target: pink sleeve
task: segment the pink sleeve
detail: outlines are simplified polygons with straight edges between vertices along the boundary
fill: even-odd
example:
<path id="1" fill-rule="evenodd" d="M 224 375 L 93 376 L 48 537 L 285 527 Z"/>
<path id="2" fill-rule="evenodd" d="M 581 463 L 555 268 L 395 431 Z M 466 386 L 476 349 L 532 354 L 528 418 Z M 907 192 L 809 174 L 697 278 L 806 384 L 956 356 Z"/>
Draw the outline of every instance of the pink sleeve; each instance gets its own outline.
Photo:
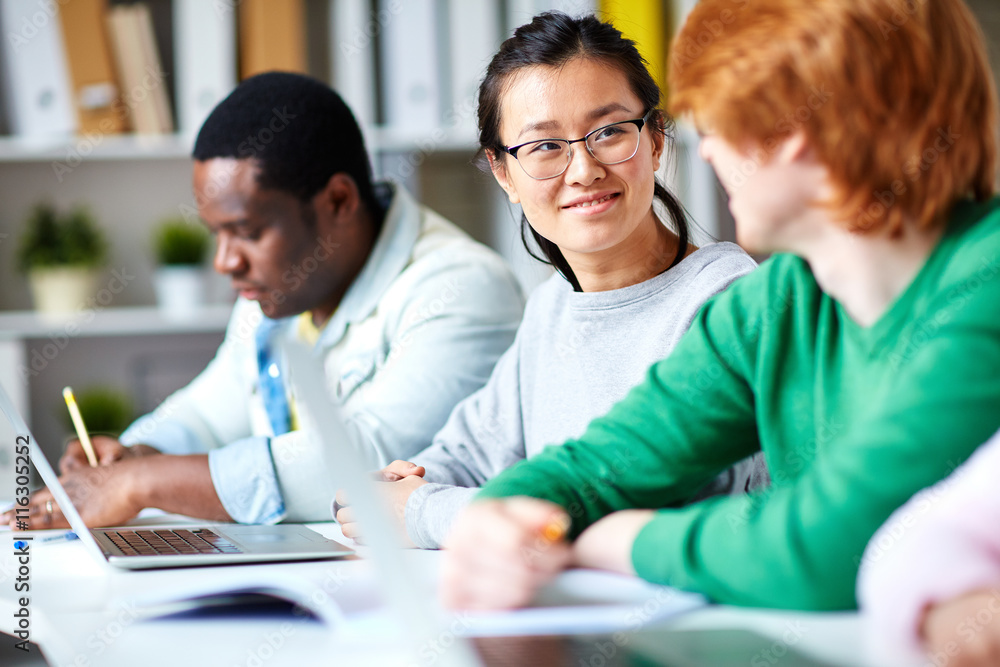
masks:
<path id="1" fill-rule="evenodd" d="M 919 625 L 926 607 L 939 601 L 950 599 L 968 592 L 1000 585 L 1000 483 L 996 480 L 1000 467 L 1000 435 L 999 431 L 992 439 L 978 449 L 970 459 L 940 483 L 922 491 L 894 513 L 870 541 L 862 558 L 858 582 L 858 596 L 869 646 L 881 664 L 920 659 L 923 654 L 919 634 Z"/>

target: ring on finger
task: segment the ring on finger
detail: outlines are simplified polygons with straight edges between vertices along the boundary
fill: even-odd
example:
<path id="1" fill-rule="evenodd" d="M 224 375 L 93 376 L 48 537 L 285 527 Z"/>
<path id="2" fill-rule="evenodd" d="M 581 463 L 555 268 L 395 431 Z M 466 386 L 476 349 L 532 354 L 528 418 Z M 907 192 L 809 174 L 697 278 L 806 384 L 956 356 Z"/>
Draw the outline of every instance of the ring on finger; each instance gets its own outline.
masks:
<path id="1" fill-rule="evenodd" d="M 51 499 L 45 501 L 45 509 L 47 514 L 49 515 L 53 514 L 53 507 L 54 509 L 53 503 Z"/>

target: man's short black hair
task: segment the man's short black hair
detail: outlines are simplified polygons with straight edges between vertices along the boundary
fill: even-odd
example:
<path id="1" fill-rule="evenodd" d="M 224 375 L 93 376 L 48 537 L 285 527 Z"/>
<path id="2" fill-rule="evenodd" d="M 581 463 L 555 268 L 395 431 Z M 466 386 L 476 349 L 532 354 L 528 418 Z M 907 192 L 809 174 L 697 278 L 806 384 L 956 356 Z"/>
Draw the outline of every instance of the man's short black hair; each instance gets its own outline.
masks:
<path id="1" fill-rule="evenodd" d="M 374 194 L 370 164 L 360 129 L 350 109 L 336 92 L 318 80 L 302 75 L 283 72 L 268 72 L 245 79 L 209 115 L 199 132 L 193 151 L 193 158 L 199 162 L 215 158 L 257 159 L 260 165 L 259 186 L 288 192 L 306 202 L 324 187 L 335 173 L 346 173 L 356 182 L 363 203 L 376 221 L 381 218 L 380 207 Z"/>

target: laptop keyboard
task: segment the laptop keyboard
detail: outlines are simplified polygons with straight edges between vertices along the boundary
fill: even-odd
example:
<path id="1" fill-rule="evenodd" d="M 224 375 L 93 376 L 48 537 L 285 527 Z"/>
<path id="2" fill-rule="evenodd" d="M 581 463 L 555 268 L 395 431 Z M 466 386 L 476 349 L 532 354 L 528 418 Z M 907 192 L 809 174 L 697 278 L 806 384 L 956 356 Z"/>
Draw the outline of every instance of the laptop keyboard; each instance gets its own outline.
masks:
<path id="1" fill-rule="evenodd" d="M 208 529 L 182 530 L 160 529 L 162 530 L 130 530 L 108 531 L 104 533 L 125 556 L 176 555 L 221 554 L 243 553 L 240 548 Z"/>

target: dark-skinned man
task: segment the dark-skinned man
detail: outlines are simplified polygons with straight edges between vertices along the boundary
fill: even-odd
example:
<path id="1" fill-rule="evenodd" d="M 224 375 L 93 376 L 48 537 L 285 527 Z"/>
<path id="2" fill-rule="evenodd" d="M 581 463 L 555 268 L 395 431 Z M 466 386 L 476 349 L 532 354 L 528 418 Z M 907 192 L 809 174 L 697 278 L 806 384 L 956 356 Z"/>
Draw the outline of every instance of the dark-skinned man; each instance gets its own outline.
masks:
<path id="1" fill-rule="evenodd" d="M 373 469 L 417 452 L 444 423 L 454 405 L 485 383 L 497 359 L 513 340 L 524 302 L 518 284 L 502 260 L 435 213 L 419 206 L 401 186 L 372 183 L 368 158 L 357 122 L 340 97 L 321 82 L 299 75 L 269 72 L 244 81 L 208 117 L 195 143 L 193 181 L 198 214 L 216 239 L 215 270 L 230 277 L 239 297 L 218 355 L 200 375 L 151 414 L 139 419 L 119 439 L 95 438 L 100 465 L 91 469 L 77 441 L 70 444 L 60 463 L 63 484 L 89 526 L 117 525 L 149 507 L 207 519 L 251 523 L 326 520 L 333 492 L 314 440 L 305 436 L 277 346 L 282 339 L 294 339 L 308 344 L 325 370 L 330 403 L 340 406 L 354 445 L 362 449 Z M 67 525 L 45 488 L 32 496 L 30 518 L 33 529 Z"/>

